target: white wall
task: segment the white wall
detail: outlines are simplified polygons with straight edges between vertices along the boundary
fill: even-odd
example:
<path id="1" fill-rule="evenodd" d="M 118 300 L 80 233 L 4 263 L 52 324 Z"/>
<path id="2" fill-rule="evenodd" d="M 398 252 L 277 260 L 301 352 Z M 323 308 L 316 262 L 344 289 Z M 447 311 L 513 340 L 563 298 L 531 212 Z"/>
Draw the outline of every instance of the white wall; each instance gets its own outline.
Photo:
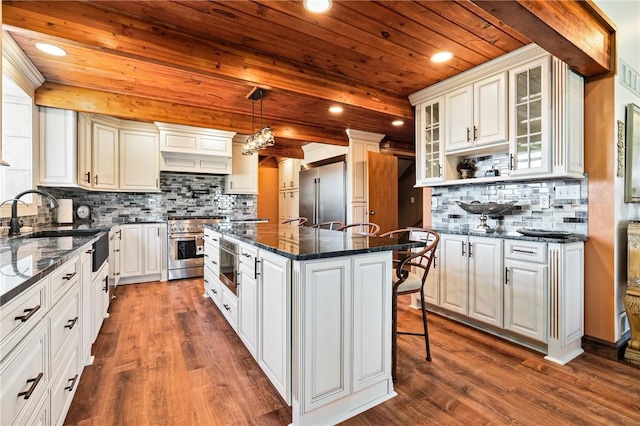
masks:
<path id="1" fill-rule="evenodd" d="M 617 41 L 618 57 L 634 70 L 636 74 L 640 75 L 640 1 L 634 0 L 596 0 L 596 4 L 617 26 Z M 624 314 L 624 307 L 623 300 L 626 288 L 626 230 L 629 220 L 640 220 L 640 203 L 624 203 L 624 176 L 616 179 L 615 186 L 617 205 L 615 209 L 617 227 L 616 231 L 615 256 L 617 260 L 615 275 L 617 279 L 616 294 L 616 310 L 620 320 L 616 322 L 616 340 L 620 340 L 626 328 L 621 319 Z M 616 77 L 615 93 L 616 121 L 625 122 L 625 108 L 628 103 L 634 103 L 640 106 L 640 95 L 620 83 L 620 73 Z M 612 141 L 617 141 L 617 135 L 613 135 Z"/>

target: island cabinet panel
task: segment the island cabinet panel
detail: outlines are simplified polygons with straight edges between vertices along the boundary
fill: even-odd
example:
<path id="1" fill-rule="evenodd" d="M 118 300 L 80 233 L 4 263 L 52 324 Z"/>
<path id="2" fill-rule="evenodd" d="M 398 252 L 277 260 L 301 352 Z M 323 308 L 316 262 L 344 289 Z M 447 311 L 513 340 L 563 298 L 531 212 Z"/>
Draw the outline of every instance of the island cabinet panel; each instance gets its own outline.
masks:
<path id="1" fill-rule="evenodd" d="M 311 411 L 317 406 L 322 406 L 348 395 L 350 390 L 349 379 L 351 372 L 350 365 L 351 315 L 350 262 L 348 258 L 340 258 L 306 263 L 303 268 L 303 279 L 304 285 L 300 287 L 301 305 L 301 313 L 302 349 L 303 353 L 301 373 L 304 377 L 304 411 Z"/>
<path id="2" fill-rule="evenodd" d="M 394 396 L 391 374 L 391 252 L 380 252 L 298 262 L 294 262 L 294 269 L 293 380 L 292 424 L 336 424 L 368 409 Z"/>
<path id="3" fill-rule="evenodd" d="M 373 257 L 368 256 L 353 258 L 353 287 L 352 291 L 353 321 L 353 372 L 353 391 L 359 391 L 381 380 L 385 380 L 390 373 L 389 369 L 391 353 L 391 329 L 390 325 L 391 311 L 391 292 L 386 279 L 392 273 L 387 262 L 379 256 Z"/>
<path id="4" fill-rule="evenodd" d="M 282 257 L 260 249 L 261 272 L 262 276 L 259 286 L 259 326 L 258 363 L 282 397 L 287 403 L 291 403 L 291 274 L 290 269 L 291 261 Z"/>

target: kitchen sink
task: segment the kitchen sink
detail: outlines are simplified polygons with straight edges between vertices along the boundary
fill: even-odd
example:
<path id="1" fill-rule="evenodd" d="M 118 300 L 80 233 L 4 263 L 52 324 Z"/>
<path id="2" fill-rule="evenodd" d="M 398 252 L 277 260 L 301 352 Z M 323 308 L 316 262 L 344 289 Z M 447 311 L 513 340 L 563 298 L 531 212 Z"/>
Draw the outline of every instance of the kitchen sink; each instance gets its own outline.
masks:
<path id="1" fill-rule="evenodd" d="M 98 229 L 67 229 L 65 230 L 49 230 L 39 231 L 27 234 L 21 235 L 20 238 L 36 238 L 59 237 L 89 236 L 97 235 L 96 234 L 102 231 Z"/>

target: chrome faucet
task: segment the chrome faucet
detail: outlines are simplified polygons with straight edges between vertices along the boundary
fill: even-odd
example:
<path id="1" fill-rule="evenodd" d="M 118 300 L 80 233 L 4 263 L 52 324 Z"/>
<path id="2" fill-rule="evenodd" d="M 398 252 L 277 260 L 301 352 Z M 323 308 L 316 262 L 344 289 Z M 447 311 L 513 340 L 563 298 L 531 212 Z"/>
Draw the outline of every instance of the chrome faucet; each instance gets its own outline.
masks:
<path id="1" fill-rule="evenodd" d="M 50 206 L 52 208 L 57 208 L 58 204 L 57 199 L 50 194 L 46 192 L 40 190 L 34 189 L 29 189 L 17 195 L 12 199 L 11 212 L 11 218 L 10 223 L 9 236 L 19 235 L 21 226 L 18 218 L 17 211 L 17 205 L 21 197 L 27 194 L 32 193 L 39 194 L 48 198 L 49 198 Z"/>

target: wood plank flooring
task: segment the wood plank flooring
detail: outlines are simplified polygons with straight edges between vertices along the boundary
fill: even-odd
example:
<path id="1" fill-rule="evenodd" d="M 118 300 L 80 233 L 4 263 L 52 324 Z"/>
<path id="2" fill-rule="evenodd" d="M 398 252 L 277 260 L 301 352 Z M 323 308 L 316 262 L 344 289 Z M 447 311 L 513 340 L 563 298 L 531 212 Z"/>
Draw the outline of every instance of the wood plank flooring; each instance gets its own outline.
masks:
<path id="1" fill-rule="evenodd" d="M 202 278 L 120 286 L 92 352 L 95 356 L 94 365 L 86 367 L 65 422 L 70 425 L 286 425 L 292 420 L 290 412 L 235 333 L 210 300 L 203 298 Z M 348 425 L 482 425 L 493 424 L 548 425 L 636 425 L 640 423 L 640 369 L 585 353 L 564 367 L 545 361 L 542 355 L 432 314 L 429 318 L 433 362 L 425 362 L 423 341 L 418 337 L 402 335 L 399 339 L 398 377 L 395 385 L 398 396 L 344 423 Z M 420 328 L 419 311 L 401 307 L 398 324 L 404 329 Z"/>

